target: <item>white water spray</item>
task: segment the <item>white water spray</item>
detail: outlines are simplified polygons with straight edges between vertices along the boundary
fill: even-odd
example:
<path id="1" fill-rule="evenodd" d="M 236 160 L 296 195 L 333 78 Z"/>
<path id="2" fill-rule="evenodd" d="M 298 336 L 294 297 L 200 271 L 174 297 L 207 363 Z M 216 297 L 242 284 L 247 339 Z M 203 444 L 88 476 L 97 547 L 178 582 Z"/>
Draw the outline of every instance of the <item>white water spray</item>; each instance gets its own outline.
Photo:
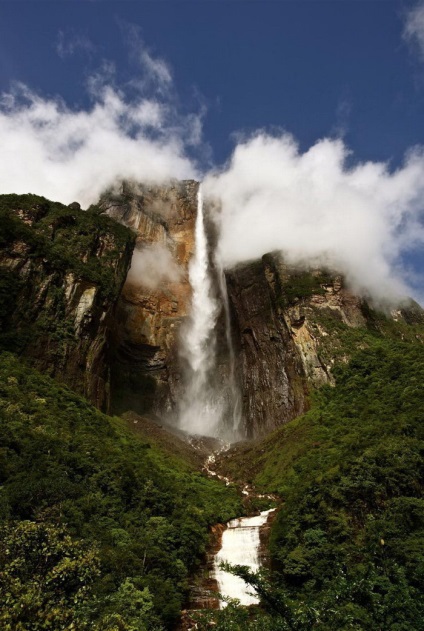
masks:
<path id="1" fill-rule="evenodd" d="M 210 379 L 212 371 L 215 366 L 216 352 L 215 326 L 219 307 L 213 295 L 208 252 L 208 246 L 204 222 L 202 188 L 199 184 L 197 214 L 195 232 L 195 252 L 189 267 L 189 278 L 192 289 L 192 301 L 190 318 L 187 326 L 182 333 L 182 346 L 181 353 L 187 363 L 187 379 L 185 392 L 182 397 L 180 408 L 180 427 L 189 433 L 216 436 L 222 415 L 222 404 L 210 384 Z"/>

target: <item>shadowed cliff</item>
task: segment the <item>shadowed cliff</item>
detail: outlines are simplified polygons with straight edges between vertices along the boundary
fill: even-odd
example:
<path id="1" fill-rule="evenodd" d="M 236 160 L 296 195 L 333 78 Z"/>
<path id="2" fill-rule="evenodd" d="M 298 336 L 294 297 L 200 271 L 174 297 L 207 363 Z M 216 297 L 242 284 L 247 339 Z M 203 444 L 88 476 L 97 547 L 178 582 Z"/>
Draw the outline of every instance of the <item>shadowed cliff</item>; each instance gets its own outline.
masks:
<path id="1" fill-rule="evenodd" d="M 308 409 L 310 393 L 324 384 L 334 384 L 332 371 L 337 358 L 347 361 L 356 347 L 346 342 L 350 331 L 355 332 L 359 345 L 367 331 L 374 331 L 389 339 L 422 339 L 424 312 L 418 304 L 408 299 L 398 309 L 375 310 L 370 302 L 356 295 L 346 287 L 343 277 L 335 271 L 306 266 L 302 269 L 288 265 L 279 253 L 265 255 L 258 261 L 238 266 L 226 272 L 228 293 L 232 316 L 233 335 L 238 357 L 238 377 L 242 394 L 245 435 L 250 438 L 265 435 Z"/>
<path id="2" fill-rule="evenodd" d="M 108 410 L 110 397 L 111 333 L 114 328 L 114 309 L 130 264 L 134 241 L 131 231 L 106 217 L 100 216 L 95 208 L 83 212 L 76 203 L 68 207 L 33 195 L 2 195 L 0 199 L 0 324 L 0 343 L 2 348 L 24 355 L 38 368 L 68 385 L 77 392 L 83 394 L 99 408 Z"/>

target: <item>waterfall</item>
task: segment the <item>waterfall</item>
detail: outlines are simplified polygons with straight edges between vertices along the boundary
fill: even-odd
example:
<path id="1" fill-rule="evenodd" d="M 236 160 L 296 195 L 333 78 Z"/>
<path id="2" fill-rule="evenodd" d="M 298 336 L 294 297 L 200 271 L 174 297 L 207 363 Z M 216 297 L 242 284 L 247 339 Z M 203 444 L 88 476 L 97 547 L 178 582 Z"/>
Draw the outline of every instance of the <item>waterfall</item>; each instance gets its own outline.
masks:
<path id="1" fill-rule="evenodd" d="M 189 267 L 189 278 L 192 289 L 192 300 L 190 317 L 186 326 L 182 331 L 182 342 L 181 355 L 186 360 L 187 368 L 185 378 L 185 390 L 181 397 L 179 419 L 180 427 L 189 433 L 216 436 L 222 417 L 222 402 L 215 392 L 211 384 L 211 377 L 216 360 L 216 346 L 215 327 L 219 306 L 213 295 L 212 281 L 209 262 L 208 245 L 205 228 L 203 206 L 202 186 L 199 184 L 197 203 L 197 213 L 195 231 L 195 251 Z"/>
<path id="2" fill-rule="evenodd" d="M 267 522 L 269 515 L 274 509 L 261 512 L 259 516 L 235 519 L 229 522 L 223 534 L 221 549 L 215 556 L 213 576 L 217 582 L 219 593 L 226 597 L 238 599 L 242 605 L 251 605 L 259 602 L 257 597 L 242 579 L 220 568 L 220 564 L 226 562 L 232 565 L 241 565 L 246 566 L 254 572 L 258 570 L 260 566 L 259 552 L 260 544 L 260 530 Z M 226 606 L 225 601 L 221 601 L 221 608 Z"/>
<path id="3" fill-rule="evenodd" d="M 201 183 L 198 190 L 195 232 L 195 251 L 189 266 L 189 279 L 192 290 L 192 299 L 190 315 L 186 325 L 182 327 L 180 354 L 186 364 L 183 376 L 183 391 L 180 396 L 179 405 L 179 422 L 180 428 L 190 433 L 218 437 L 230 442 L 240 437 L 241 415 L 241 399 L 236 377 L 236 362 L 231 330 L 231 322 L 228 295 L 225 274 L 218 260 L 215 260 L 215 272 L 212 278 L 207 237 L 205 227 L 202 188 Z M 228 373 L 225 377 L 226 383 L 219 382 L 216 347 L 216 324 L 222 304 L 224 309 L 226 343 L 228 351 Z M 223 304 L 218 303 L 214 289 L 218 290 Z"/>

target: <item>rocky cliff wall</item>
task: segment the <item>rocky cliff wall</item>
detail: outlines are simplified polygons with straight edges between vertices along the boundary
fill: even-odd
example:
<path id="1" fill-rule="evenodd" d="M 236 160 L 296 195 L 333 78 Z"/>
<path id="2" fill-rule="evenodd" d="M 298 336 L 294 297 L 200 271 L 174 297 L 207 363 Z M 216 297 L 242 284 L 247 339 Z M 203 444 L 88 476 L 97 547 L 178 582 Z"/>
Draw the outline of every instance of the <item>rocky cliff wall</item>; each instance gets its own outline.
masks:
<path id="1" fill-rule="evenodd" d="M 178 353 L 178 339 L 181 323 L 189 313 L 191 292 L 188 276 L 188 264 L 194 250 L 194 235 L 197 206 L 198 183 L 193 181 L 174 182 L 161 186 L 153 186 L 124 183 L 119 191 L 109 192 L 101 199 L 100 206 L 110 216 L 131 228 L 136 234 L 136 247 L 133 265 L 119 300 L 117 312 L 117 329 L 115 364 L 112 369 L 112 398 L 113 410 L 117 413 L 133 410 L 140 413 L 151 411 L 163 416 L 175 408 L 180 372 Z"/>
<path id="2" fill-rule="evenodd" d="M 268 275 L 269 267 L 264 261 L 260 260 L 234 269 L 226 273 L 228 293 L 232 316 L 234 342 L 236 350 L 238 379 L 242 395 L 242 418 L 246 437 L 251 438 L 264 434 L 301 413 L 307 408 L 307 387 L 303 365 L 290 331 L 287 326 L 278 303 L 278 296 Z"/>
<path id="3" fill-rule="evenodd" d="M 312 268 L 302 270 L 286 264 L 280 254 L 268 254 L 260 260 L 240 266 L 226 272 L 228 292 L 232 316 L 234 343 L 237 350 L 237 369 L 243 404 L 244 435 L 251 438 L 262 436 L 308 409 L 308 395 L 314 389 L 326 383 L 333 384 L 332 369 L 336 361 L 347 361 L 354 346 L 349 349 L 349 336 L 345 334 L 351 329 L 375 329 L 382 335 L 396 336 L 413 335 L 413 323 L 424 323 L 424 311 L 412 300 L 402 308 L 384 313 L 376 311 L 365 301 L 347 289 L 340 274 L 327 270 Z"/>
<path id="4" fill-rule="evenodd" d="M 198 183 L 186 180 L 159 187 L 123 184 L 119 191 L 106 194 L 98 206 L 82 212 L 77 205 L 66 207 L 35 196 L 0 195 L 0 347 L 25 355 L 37 366 L 84 395 L 101 409 L 122 413 L 131 410 L 140 413 L 152 411 L 163 417 L 176 407 L 180 380 L 179 337 L 181 324 L 189 313 L 191 294 L 187 268 L 194 249 Z M 311 389 L 333 382 L 332 369 L 336 361 L 347 361 L 350 352 L 345 333 L 350 330 L 373 329 L 384 335 L 413 336 L 415 323 L 424 323 L 423 309 L 412 304 L 383 315 L 346 289 L 340 274 L 315 268 L 300 270 L 286 264 L 280 254 L 268 254 L 260 260 L 226 271 L 232 337 L 236 360 L 235 378 L 242 395 L 241 436 L 252 438 L 266 434 L 306 410 Z M 225 313 L 223 309 L 217 323 L 217 367 L 214 378 L 223 398 L 233 402 Z M 216 293 L 221 295 L 219 270 L 212 269 Z M 208 229 L 211 250 L 218 237 L 212 223 Z M 133 264 L 126 278 L 135 243 Z"/>
<path id="5" fill-rule="evenodd" d="M 134 241 L 130 231 L 117 223 L 92 211 L 81 211 L 77 203 L 68 207 L 31 195 L 0 195 L 0 240 L 2 246 L 0 256 L 0 347 L 24 355 L 39 369 L 55 377 L 86 397 L 100 409 L 108 410 L 110 401 L 111 343 L 114 327 L 114 309 L 130 264 Z"/>

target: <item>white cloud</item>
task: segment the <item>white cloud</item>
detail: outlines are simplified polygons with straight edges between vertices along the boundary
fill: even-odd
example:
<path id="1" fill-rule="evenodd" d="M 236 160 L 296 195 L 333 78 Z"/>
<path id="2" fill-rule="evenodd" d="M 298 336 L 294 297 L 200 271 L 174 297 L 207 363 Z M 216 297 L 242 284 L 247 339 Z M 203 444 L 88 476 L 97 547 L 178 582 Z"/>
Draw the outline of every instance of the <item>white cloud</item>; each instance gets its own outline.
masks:
<path id="1" fill-rule="evenodd" d="M 182 113 L 173 82 L 171 70 L 164 60 L 154 56 L 141 39 L 138 27 L 124 22 L 125 37 L 138 70 L 134 79 L 123 85 L 118 84 L 115 65 L 106 59 L 87 79 L 87 88 L 91 103 L 89 107 L 71 110 L 60 98 L 45 98 L 22 84 L 16 84 L 6 93 L 0 94 L 0 193 L 35 193 L 66 203 L 77 201 L 84 207 L 97 201 L 103 191 L 123 179 L 160 183 L 173 178 L 182 179 L 198 177 L 194 164 L 187 156 L 187 148 L 201 147 L 204 107 L 199 106 L 198 112 Z M 65 57 L 80 51 L 90 52 L 95 50 L 90 41 L 81 35 L 60 31 L 57 45 L 59 55 Z"/>
<path id="2" fill-rule="evenodd" d="M 75 54 L 80 53 L 91 55 L 97 50 L 93 43 L 87 36 L 80 33 L 76 33 L 75 31 L 67 32 L 59 29 L 56 45 L 56 50 L 60 58 L 63 59 L 74 56 Z"/>
<path id="3" fill-rule="evenodd" d="M 424 231 L 421 219 L 424 206 L 424 156 L 420 149 L 410 152 L 401 168 L 392 173 L 386 164 L 367 162 L 348 168 L 346 161 L 349 151 L 341 140 L 322 139 L 302 154 L 293 137 L 287 134 L 274 137 L 260 133 L 238 144 L 227 168 L 206 178 L 204 191 L 217 199 L 221 208 L 219 218 L 221 229 L 219 256 L 226 267 L 257 258 L 270 251 L 282 251 L 290 262 L 299 263 L 306 260 L 326 263 L 343 272 L 355 290 L 371 294 L 379 299 L 390 298 L 409 292 L 405 273 L 400 264 L 401 254 L 410 248 L 424 245 Z"/>
<path id="4" fill-rule="evenodd" d="M 138 94 L 134 99 L 127 98 L 124 90 L 116 88 L 113 81 L 113 67 L 109 66 L 90 79 L 89 89 L 94 101 L 91 107 L 77 110 L 68 108 L 61 99 L 41 97 L 22 84 L 18 84 L 0 98 L 0 193 L 36 193 L 67 204 L 76 200 L 84 207 L 96 201 L 103 190 L 118 180 L 125 178 L 146 181 L 162 182 L 174 177 L 184 179 L 196 176 L 196 170 L 186 155 L 186 146 L 192 144 L 194 132 L 200 142 L 198 127 L 201 115 L 181 116 L 171 101 L 152 98 L 150 94 Z"/>
<path id="5" fill-rule="evenodd" d="M 259 132 L 251 138 L 240 137 L 230 163 L 223 170 L 210 173 L 205 179 L 205 193 L 216 198 L 220 209 L 221 234 L 218 246 L 223 265 L 229 266 L 259 257 L 270 251 L 279 250 L 292 262 L 323 261 L 344 272 L 355 290 L 370 293 L 380 298 L 408 293 L 408 273 L 401 265 L 402 256 L 410 249 L 424 245 L 423 213 L 424 201 L 424 158 L 422 150 L 416 149 L 408 154 L 402 167 L 392 172 L 386 164 L 369 162 L 347 167 L 348 149 L 341 140 L 323 139 L 302 154 L 292 136 L 282 132 L 277 136 Z M 114 64 L 106 61 L 88 80 L 88 91 L 93 103 L 87 108 L 71 109 L 59 98 L 45 98 L 19 83 L 0 97 L 0 193 L 35 193 L 66 203 L 77 201 L 84 207 L 97 201 L 103 191 L 123 179 L 160 183 L 172 179 L 200 178 L 186 151 L 194 149 L 204 151 L 202 124 L 206 108 L 200 107 L 199 113 L 181 114 L 169 66 L 147 49 L 136 26 L 123 25 L 140 74 L 126 86 L 118 88 Z M 407 37 L 420 43 L 424 56 L 424 4 L 420 4 L 408 14 L 405 31 Z M 158 258 L 159 278 L 168 265 L 172 275 L 172 262 L 166 254 L 147 249 L 138 263 L 134 261 L 133 277 L 150 266 L 153 255 Z"/>
<path id="6" fill-rule="evenodd" d="M 172 81 L 172 77 L 170 69 L 164 60 L 159 58 L 155 58 L 149 53 L 147 49 L 140 50 L 140 61 L 148 76 L 154 81 L 158 83 L 161 87 L 170 85 Z"/>
<path id="7" fill-rule="evenodd" d="M 162 105 L 152 100 L 144 100 L 133 108 L 132 115 L 132 120 L 137 124 L 148 127 L 159 128 L 162 126 L 164 119 L 164 109 Z"/>
<path id="8" fill-rule="evenodd" d="M 134 85 L 138 85 L 145 89 L 153 90 L 162 95 L 173 91 L 173 79 L 171 67 L 165 60 L 153 54 L 142 38 L 140 26 L 121 20 L 120 25 L 128 45 L 132 59 L 136 62 L 141 72 L 139 77 L 133 81 Z"/>
<path id="9" fill-rule="evenodd" d="M 406 14 L 406 18 L 404 28 L 404 38 L 417 48 L 419 53 L 424 61 L 424 2 L 420 2 L 419 4 L 409 10 Z"/>

